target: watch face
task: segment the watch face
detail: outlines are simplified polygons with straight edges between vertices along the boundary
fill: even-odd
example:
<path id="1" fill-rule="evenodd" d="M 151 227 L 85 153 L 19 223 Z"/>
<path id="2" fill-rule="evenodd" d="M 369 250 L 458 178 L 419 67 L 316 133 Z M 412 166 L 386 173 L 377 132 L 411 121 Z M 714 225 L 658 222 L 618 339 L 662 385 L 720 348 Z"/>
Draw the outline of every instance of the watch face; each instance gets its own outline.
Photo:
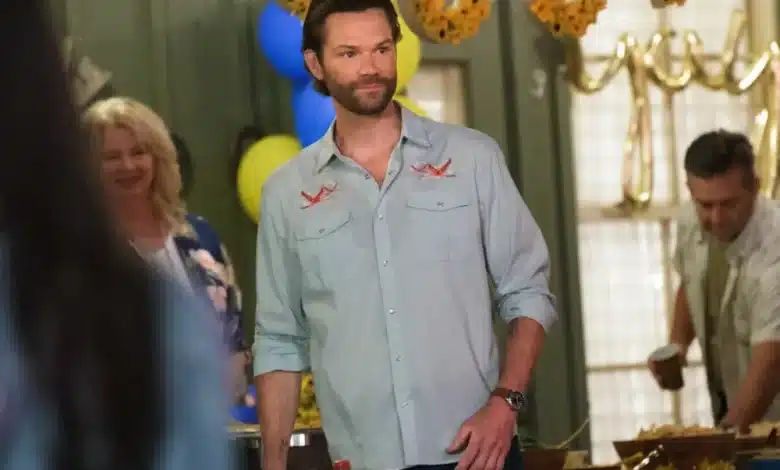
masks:
<path id="1" fill-rule="evenodd" d="M 507 400 L 511 407 L 516 411 L 522 411 L 525 407 L 525 398 L 522 393 L 517 392 L 513 392 L 508 395 Z"/>

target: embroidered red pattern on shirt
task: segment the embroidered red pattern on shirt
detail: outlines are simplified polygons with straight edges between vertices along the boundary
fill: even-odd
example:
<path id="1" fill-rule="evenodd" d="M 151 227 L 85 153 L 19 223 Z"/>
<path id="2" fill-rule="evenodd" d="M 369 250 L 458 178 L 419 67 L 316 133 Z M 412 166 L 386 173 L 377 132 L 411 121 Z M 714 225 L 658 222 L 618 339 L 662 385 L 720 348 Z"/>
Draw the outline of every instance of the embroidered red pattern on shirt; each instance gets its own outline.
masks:
<path id="1" fill-rule="evenodd" d="M 313 206 L 325 200 L 337 189 L 337 184 L 331 185 L 323 185 L 320 189 L 317 194 L 311 194 L 301 191 L 301 196 L 308 202 L 301 208 L 305 209 Z"/>
<path id="2" fill-rule="evenodd" d="M 429 163 L 415 165 L 411 167 L 413 171 L 420 173 L 424 177 L 440 178 L 443 177 L 452 177 L 455 175 L 447 172 L 452 163 L 452 159 L 450 158 L 445 161 L 442 165 L 438 166 L 433 165 Z"/>

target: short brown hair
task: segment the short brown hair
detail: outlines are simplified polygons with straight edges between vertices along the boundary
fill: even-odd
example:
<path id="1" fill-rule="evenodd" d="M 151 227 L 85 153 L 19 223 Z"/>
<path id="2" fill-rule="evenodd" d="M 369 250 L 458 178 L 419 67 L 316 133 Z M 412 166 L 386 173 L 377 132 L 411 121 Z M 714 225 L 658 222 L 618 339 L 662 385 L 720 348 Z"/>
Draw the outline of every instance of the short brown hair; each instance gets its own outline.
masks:
<path id="1" fill-rule="evenodd" d="M 698 178 L 709 179 L 723 174 L 735 167 L 742 169 L 747 180 L 751 183 L 755 180 L 755 153 L 748 137 L 741 133 L 720 129 L 699 135 L 690 145 L 686 151 L 684 159 L 684 169 L 690 174 Z"/>
<path id="2" fill-rule="evenodd" d="M 329 16 L 336 13 L 361 12 L 371 9 L 380 9 L 384 12 L 391 29 L 393 39 L 397 45 L 401 38 L 401 30 L 397 12 L 391 0 L 312 0 L 303 24 L 303 33 L 302 48 L 304 52 L 308 50 L 314 51 L 318 58 L 322 58 L 323 32 L 326 21 Z M 323 82 L 314 78 L 314 89 L 329 97 L 329 92 Z"/>

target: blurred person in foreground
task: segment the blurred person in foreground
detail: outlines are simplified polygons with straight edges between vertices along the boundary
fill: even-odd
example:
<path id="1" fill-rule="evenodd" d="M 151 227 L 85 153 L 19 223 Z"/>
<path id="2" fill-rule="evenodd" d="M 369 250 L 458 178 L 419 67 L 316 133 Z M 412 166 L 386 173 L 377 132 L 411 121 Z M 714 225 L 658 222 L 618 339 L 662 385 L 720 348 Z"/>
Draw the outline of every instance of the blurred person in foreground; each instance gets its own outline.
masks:
<path id="1" fill-rule="evenodd" d="M 747 137 L 742 134 L 719 130 L 699 135 L 686 150 L 684 165 L 692 202 L 682 207 L 678 222 L 677 246 L 674 257 L 675 266 L 682 280 L 676 295 L 669 343 L 675 345 L 684 363 L 693 340 L 697 339 L 702 349 L 715 423 L 727 428 L 734 427 L 746 432 L 750 424 L 763 420 L 780 421 L 780 401 L 776 398 L 780 387 L 780 297 L 780 205 L 759 195 L 759 180 L 755 170 L 755 154 Z M 656 361 L 649 360 L 648 364 L 660 385 L 664 382 Z"/>
<path id="2" fill-rule="evenodd" d="M 217 233 L 204 217 L 186 212 L 181 196 L 181 180 L 175 145 L 162 118 L 149 108 L 136 100 L 124 97 L 113 97 L 93 103 L 84 113 L 82 119 L 91 138 L 92 150 L 100 165 L 102 180 L 111 210 L 128 242 L 149 265 L 178 283 L 187 290 L 208 301 L 219 326 L 224 345 L 231 357 L 230 378 L 234 400 L 247 399 L 246 370 L 250 357 L 241 326 L 242 313 L 240 292 L 228 252 Z"/>
<path id="3" fill-rule="evenodd" d="M 518 414 L 526 411 L 526 391 L 547 330 L 558 318 L 548 285 L 549 259 L 543 235 L 510 176 L 502 151 L 493 139 L 473 129 L 440 123 L 416 115 L 391 100 L 396 88 L 396 47 L 401 33 L 392 0 L 320 0 L 312 2 L 303 26 L 305 60 L 318 88 L 332 96 L 336 112 L 335 123 L 324 136 L 271 176 L 264 187 L 258 241 L 258 301 L 254 368 L 257 379 L 265 470 L 283 470 L 298 403 L 301 372 L 311 368 L 331 458 L 349 460 L 354 469 L 384 470 L 423 466 L 433 469 L 517 469 L 521 466 L 518 440 L 514 435 Z M 492 312 L 493 304 L 510 331 L 501 365 Z"/>
<path id="4" fill-rule="evenodd" d="M 71 100 L 57 41 L 49 24 L 49 11 L 44 0 L 8 0 L 0 8 L 0 108 L 5 118 L 0 129 L 0 214 L 4 231 L 0 248 L 0 464 L 6 470 L 183 470 L 231 468 L 225 424 L 227 397 L 219 379 L 218 338 L 213 332 L 213 320 L 177 286 L 155 278 L 135 252 L 117 236 L 114 224 L 103 203 L 104 197 L 78 125 L 79 119 Z"/>

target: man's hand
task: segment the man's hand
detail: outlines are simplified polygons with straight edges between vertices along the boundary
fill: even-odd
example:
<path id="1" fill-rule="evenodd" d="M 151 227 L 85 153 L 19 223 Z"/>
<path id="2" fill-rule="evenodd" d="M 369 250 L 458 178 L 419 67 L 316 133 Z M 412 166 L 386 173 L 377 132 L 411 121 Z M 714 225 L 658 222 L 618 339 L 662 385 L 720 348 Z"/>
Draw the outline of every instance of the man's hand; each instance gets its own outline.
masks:
<path id="1" fill-rule="evenodd" d="M 463 451 L 455 470 L 503 470 L 505 459 L 510 447 L 516 424 L 516 414 L 503 399 L 496 397 L 491 397 L 486 405 L 465 422 L 461 426 L 447 452 L 453 454 Z"/>
<path id="2" fill-rule="evenodd" d="M 647 366 L 656 381 L 660 387 L 662 383 L 662 378 L 658 366 L 658 362 L 648 358 L 647 362 Z M 681 367 L 687 367 L 687 352 L 681 348 Z"/>

